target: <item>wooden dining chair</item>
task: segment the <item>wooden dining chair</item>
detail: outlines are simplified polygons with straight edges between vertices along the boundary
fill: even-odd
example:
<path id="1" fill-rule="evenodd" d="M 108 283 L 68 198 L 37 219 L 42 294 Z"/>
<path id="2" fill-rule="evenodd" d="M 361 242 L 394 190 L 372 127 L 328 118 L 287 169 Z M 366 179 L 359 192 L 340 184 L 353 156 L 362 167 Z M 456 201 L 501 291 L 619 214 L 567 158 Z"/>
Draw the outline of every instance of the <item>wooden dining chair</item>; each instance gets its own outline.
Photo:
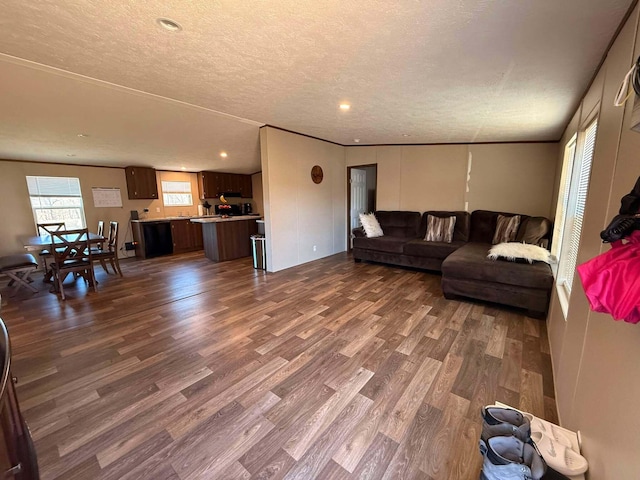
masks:
<path id="1" fill-rule="evenodd" d="M 92 251 L 92 257 L 93 261 L 99 261 L 106 273 L 109 273 L 106 263 L 107 259 L 109 261 L 115 273 L 117 273 L 122 277 L 122 272 L 119 264 L 118 255 L 118 222 L 112 221 L 109 224 L 109 234 L 108 241 L 104 248 L 95 250 Z"/>
<path id="2" fill-rule="evenodd" d="M 65 222 L 52 222 L 48 223 L 37 223 L 37 235 L 41 236 L 46 235 L 51 235 L 52 232 L 66 230 L 66 226 Z M 40 259 L 42 259 L 44 280 L 49 281 L 52 277 L 52 272 L 48 265 L 52 260 L 52 254 L 49 249 L 43 249 L 38 254 Z"/>
<path id="3" fill-rule="evenodd" d="M 60 295 L 63 301 L 65 299 L 64 288 L 63 283 L 69 273 L 77 273 L 87 281 L 92 289 L 96 292 L 96 283 L 93 265 L 92 251 L 90 249 L 88 229 L 56 231 L 51 233 L 54 248 L 52 249 L 53 257 L 52 270 L 54 275 L 55 285 L 55 289 Z"/>

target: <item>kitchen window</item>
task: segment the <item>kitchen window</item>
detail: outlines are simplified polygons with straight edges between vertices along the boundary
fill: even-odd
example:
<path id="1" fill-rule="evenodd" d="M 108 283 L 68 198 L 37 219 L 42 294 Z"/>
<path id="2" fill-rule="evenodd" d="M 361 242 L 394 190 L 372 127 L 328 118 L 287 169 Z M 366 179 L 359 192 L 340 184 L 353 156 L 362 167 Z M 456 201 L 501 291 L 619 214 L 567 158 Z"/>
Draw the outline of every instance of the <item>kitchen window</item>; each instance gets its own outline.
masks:
<path id="1" fill-rule="evenodd" d="M 191 182 L 187 181 L 162 181 L 163 201 L 165 206 L 193 206 L 193 200 L 191 190 Z"/>
<path id="2" fill-rule="evenodd" d="M 45 223 L 64 222 L 67 229 L 80 229 L 86 227 L 85 216 L 79 178 L 69 177 L 26 176 L 27 185 L 34 218 L 36 224 Z"/>

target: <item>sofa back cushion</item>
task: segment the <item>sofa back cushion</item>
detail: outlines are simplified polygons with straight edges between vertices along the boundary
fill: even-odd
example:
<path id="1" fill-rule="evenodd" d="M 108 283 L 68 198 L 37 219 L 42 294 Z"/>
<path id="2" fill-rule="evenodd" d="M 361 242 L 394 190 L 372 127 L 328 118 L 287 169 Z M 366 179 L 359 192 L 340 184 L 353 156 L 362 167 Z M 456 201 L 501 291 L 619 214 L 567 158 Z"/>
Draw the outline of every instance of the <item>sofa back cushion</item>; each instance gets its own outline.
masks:
<path id="1" fill-rule="evenodd" d="M 405 211 L 376 211 L 375 215 L 379 222 L 385 236 L 390 236 L 404 238 L 417 238 L 420 225 L 420 221 L 421 217 L 419 212 Z"/>
<path id="2" fill-rule="evenodd" d="M 551 231 L 551 221 L 544 217 L 530 217 L 523 222 L 522 222 L 516 238 L 516 241 L 539 246 L 545 246 L 544 240 L 549 238 Z"/>
<path id="3" fill-rule="evenodd" d="M 504 212 L 500 212 L 481 210 L 477 210 L 471 213 L 471 220 L 469 241 L 479 243 L 484 243 L 491 244 L 493 240 L 497 224 L 498 215 L 509 217 L 520 214 Z M 520 225 L 523 225 L 528 218 L 528 215 L 521 215 Z"/>
<path id="4" fill-rule="evenodd" d="M 465 211 L 426 211 L 422 216 L 418 233 L 418 237 L 422 239 L 425 238 L 427 227 L 427 217 L 430 215 L 442 218 L 446 218 L 452 216 L 456 217 L 453 239 L 453 242 L 467 242 L 469 238 L 470 214 Z"/>

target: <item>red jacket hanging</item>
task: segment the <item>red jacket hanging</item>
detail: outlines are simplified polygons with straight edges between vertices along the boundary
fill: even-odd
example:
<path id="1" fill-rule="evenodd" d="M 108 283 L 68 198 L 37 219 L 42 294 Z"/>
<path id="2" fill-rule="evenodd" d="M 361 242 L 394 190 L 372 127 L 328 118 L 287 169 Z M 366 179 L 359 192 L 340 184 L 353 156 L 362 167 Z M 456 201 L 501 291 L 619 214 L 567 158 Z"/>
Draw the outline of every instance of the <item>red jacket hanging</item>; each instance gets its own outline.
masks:
<path id="1" fill-rule="evenodd" d="M 628 242 L 621 240 L 612 243 L 612 249 L 580 265 L 577 269 L 592 310 L 611 314 L 615 320 L 622 320 L 634 324 L 640 322 L 640 231 L 636 230 L 627 238 Z"/>

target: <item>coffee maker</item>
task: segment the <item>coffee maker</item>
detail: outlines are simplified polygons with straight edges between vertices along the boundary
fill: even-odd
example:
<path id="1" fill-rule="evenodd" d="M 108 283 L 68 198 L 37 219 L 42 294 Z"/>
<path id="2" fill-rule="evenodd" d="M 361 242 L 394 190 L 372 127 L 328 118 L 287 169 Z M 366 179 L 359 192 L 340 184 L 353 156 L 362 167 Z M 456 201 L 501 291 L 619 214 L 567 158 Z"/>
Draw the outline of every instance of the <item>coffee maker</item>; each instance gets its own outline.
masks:
<path id="1" fill-rule="evenodd" d="M 244 215 L 248 215 L 252 213 L 252 204 L 250 203 L 243 203 L 242 206 L 242 214 Z"/>

